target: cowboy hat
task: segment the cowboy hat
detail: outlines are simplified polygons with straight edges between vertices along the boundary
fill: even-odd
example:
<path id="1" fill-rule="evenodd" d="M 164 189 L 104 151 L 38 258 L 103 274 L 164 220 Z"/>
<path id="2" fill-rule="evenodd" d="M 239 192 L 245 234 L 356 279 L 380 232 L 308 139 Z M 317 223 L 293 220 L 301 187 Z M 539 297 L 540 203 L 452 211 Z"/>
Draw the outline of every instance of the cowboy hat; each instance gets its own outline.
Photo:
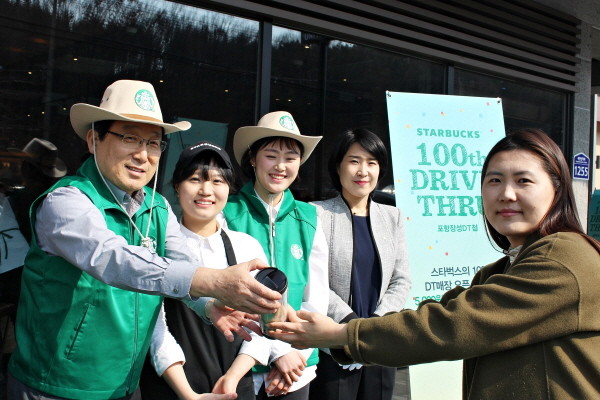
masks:
<path id="1" fill-rule="evenodd" d="M 247 126 L 238 128 L 234 135 L 233 143 L 234 157 L 241 166 L 241 160 L 244 153 L 255 142 L 260 139 L 267 137 L 285 137 L 294 139 L 302 143 L 304 149 L 304 153 L 301 164 L 305 162 L 309 157 L 322 137 L 323 136 L 311 136 L 301 135 L 299 130 L 293 118 L 290 113 L 283 111 L 276 111 L 264 115 L 258 122 L 256 126 Z"/>
<path id="2" fill-rule="evenodd" d="M 8 149 L 11 151 L 22 153 L 26 156 L 25 160 L 32 164 L 42 172 L 45 176 L 56 178 L 63 177 L 67 172 L 67 168 L 65 164 L 58 156 L 58 149 L 52 142 L 38 138 L 33 138 L 22 150 L 16 149 Z"/>
<path id="3" fill-rule="evenodd" d="M 107 87 L 105 91 L 99 107 L 83 103 L 74 104 L 70 111 L 70 119 L 74 130 L 84 141 L 93 122 L 108 120 L 127 121 L 145 123 L 162 127 L 166 134 L 190 129 L 191 125 L 189 121 L 182 121 L 171 124 L 163 122 L 161 110 L 153 86 L 148 82 L 129 80 L 119 80 Z"/>

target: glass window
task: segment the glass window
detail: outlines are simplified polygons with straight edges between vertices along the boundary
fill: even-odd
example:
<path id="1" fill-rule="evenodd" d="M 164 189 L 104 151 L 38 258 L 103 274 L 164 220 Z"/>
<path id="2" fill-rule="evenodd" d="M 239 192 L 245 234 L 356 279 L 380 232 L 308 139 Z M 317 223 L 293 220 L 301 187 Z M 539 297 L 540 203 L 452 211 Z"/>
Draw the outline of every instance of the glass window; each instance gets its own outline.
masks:
<path id="1" fill-rule="evenodd" d="M 230 150 L 233 134 L 237 128 L 255 123 L 259 22 L 173 2 L 158 0 L 74 0 L 0 0 L 2 10 L 0 75 L 3 83 L 0 97 L 0 176 L 5 183 L 17 184 L 20 159 L 10 148 L 22 148 L 33 136 L 50 140 L 59 147 L 59 155 L 66 163 L 70 173 L 74 172 L 87 152 L 85 143 L 73 133 L 69 120 L 70 105 L 79 102 L 98 104 L 104 88 L 116 79 L 139 79 L 151 82 L 156 88 L 165 120 L 189 119 L 194 127 L 187 133 L 170 135 L 170 144 L 161 161 L 159 185 L 171 201 L 170 173 L 181 148 L 199 140 L 212 140 Z M 327 171 L 327 160 L 339 133 L 349 128 L 364 127 L 373 131 L 389 144 L 385 91 L 445 94 L 446 65 L 297 30 L 274 26 L 271 61 L 270 109 L 291 111 L 303 134 L 325 136 L 301 171 L 301 180 L 293 186 L 298 199 L 309 200 L 330 197 L 333 193 Z M 502 97 L 507 130 L 529 125 L 541 127 L 562 145 L 566 127 L 568 94 L 456 68 L 454 84 L 458 95 Z M 378 188 L 393 187 L 391 171 Z"/>
<path id="2" fill-rule="evenodd" d="M 337 135 L 347 129 L 359 127 L 367 128 L 378 135 L 389 150 L 390 144 L 386 97 L 386 91 L 441 94 L 445 91 L 445 69 L 444 65 L 404 55 L 392 53 L 369 47 L 338 41 L 331 41 L 328 46 L 327 63 L 327 83 L 325 100 L 324 137 L 324 149 L 331 149 L 335 144 Z M 388 167 L 388 173 L 380 182 L 378 188 L 393 192 L 393 182 L 392 169 Z M 321 196 L 326 197 L 331 196 L 330 185 L 324 186 Z M 323 170 L 322 181 L 330 183 L 329 174 Z M 323 154 L 326 166 L 329 154 Z M 394 201 L 391 195 L 388 201 Z"/>
<path id="3" fill-rule="evenodd" d="M 272 47 L 272 62 L 271 93 L 270 110 L 275 111 L 287 111 L 291 113 L 303 135 L 321 136 L 320 120 L 322 112 L 323 74 L 322 58 L 323 54 L 322 48 L 323 38 L 317 35 L 312 35 L 293 30 L 273 26 Z M 292 187 L 295 197 L 300 200 L 308 201 L 313 199 L 313 194 L 319 181 L 315 179 L 315 172 L 319 167 L 319 158 L 314 151 L 310 159 L 301 167 L 299 177 Z M 321 142 L 317 147 L 317 152 L 322 146 Z"/>
<path id="4" fill-rule="evenodd" d="M 520 128 L 531 127 L 542 129 L 546 132 L 564 149 L 564 140 L 566 129 L 565 113 L 568 94 L 505 79 L 456 68 L 455 75 L 455 90 L 457 95 L 489 97 L 498 97 L 502 99 L 505 127 L 507 132 Z"/>
<path id="5" fill-rule="evenodd" d="M 86 152 L 85 143 L 74 134 L 69 121 L 69 110 L 72 104 L 82 102 L 98 105 L 104 89 L 117 79 L 137 79 L 151 82 L 156 89 L 165 121 L 190 120 L 193 125 L 192 130 L 179 136 L 170 135 L 171 144 L 161 160 L 162 172 L 167 188 L 170 180 L 168 166 L 177 159 L 181 147 L 207 138 L 230 148 L 231 134 L 240 126 L 254 120 L 256 82 L 258 22 L 162 0 L 119 1 L 115 0 L 99 1 L 90 0 L 64 1 L 34 0 L 30 1 L 0 0 L 3 17 L 0 27 L 1 47 L 0 76 L 3 82 L 0 98 L 0 149 L 21 148 L 33 137 L 45 138 L 59 146 L 59 154 L 73 174 Z"/>
<path id="6" fill-rule="evenodd" d="M 371 130 L 380 136 L 385 143 L 389 145 L 389 135 L 385 92 L 389 90 L 428 93 L 443 93 L 445 78 L 444 65 L 341 41 L 314 34 L 275 27 L 273 33 L 273 52 L 271 98 L 271 110 L 289 110 L 296 120 L 303 134 L 324 136 L 310 160 L 301 168 L 301 181 L 294 185 L 295 194 L 304 199 L 315 199 L 331 197 L 334 193 L 327 170 L 327 161 L 339 133 L 350 128 L 363 127 Z M 393 184 L 391 171 L 381 182 L 380 188 Z"/>

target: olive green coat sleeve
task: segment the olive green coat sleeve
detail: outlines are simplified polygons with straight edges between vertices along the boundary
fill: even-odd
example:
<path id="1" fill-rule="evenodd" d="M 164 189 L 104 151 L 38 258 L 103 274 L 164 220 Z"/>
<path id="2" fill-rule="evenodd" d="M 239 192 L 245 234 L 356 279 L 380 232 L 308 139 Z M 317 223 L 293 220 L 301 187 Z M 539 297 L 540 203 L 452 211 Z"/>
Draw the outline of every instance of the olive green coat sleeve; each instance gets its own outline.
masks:
<path id="1" fill-rule="evenodd" d="M 466 388 L 487 380 L 497 389 L 510 370 L 517 371 L 521 365 L 527 365 L 521 376 L 514 376 L 513 380 L 521 380 L 525 386 L 535 387 L 538 382 L 541 391 L 564 391 L 566 387 L 574 387 L 586 396 L 593 394 L 596 399 L 600 394 L 600 342 L 600 255 L 581 235 L 570 233 L 558 233 L 540 239 L 530 238 L 510 267 L 506 257 L 482 269 L 476 276 L 470 288 L 455 291 L 442 302 L 429 302 L 420 306 L 417 310 L 407 310 L 378 318 L 358 319 L 349 322 L 347 353 L 357 362 L 390 366 L 402 366 L 444 360 L 469 359 L 465 366 Z M 591 392 L 580 387 L 591 384 Z M 537 390 L 530 395 L 544 397 Z M 559 388 L 551 389 L 560 380 Z M 488 392 L 488 398 L 497 398 Z"/>

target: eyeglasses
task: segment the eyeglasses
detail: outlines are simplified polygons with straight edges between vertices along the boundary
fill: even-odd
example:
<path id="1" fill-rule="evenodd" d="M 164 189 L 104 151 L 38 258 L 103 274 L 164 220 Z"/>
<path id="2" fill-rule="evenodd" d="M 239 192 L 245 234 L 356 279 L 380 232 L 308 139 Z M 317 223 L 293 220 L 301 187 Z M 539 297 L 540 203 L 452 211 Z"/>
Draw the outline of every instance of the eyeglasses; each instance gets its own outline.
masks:
<path id="1" fill-rule="evenodd" d="M 160 155 L 160 153 L 164 151 L 168 143 L 159 139 L 145 139 L 135 135 L 125 135 L 110 131 L 107 132 L 120 138 L 125 147 L 132 150 L 137 150 L 145 143 L 148 154 L 155 155 Z"/>

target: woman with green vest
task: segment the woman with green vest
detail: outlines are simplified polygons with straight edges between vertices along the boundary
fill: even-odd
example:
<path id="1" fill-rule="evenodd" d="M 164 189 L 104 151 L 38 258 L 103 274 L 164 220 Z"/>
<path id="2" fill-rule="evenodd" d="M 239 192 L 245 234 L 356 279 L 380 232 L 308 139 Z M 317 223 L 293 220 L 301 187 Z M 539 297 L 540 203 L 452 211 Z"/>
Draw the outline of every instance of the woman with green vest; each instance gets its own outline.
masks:
<path id="1" fill-rule="evenodd" d="M 233 142 L 235 157 L 244 173 L 253 180 L 245 184 L 237 195 L 231 196 L 224 210 L 224 215 L 229 228 L 250 234 L 260 242 L 270 265 L 283 271 L 288 279 L 288 304 L 295 309 L 313 310 L 326 314 L 328 305 L 328 251 L 325 238 L 314 206 L 295 200 L 289 188 L 297 177 L 300 165 L 306 161 L 322 137 L 302 136 L 290 113 L 280 111 L 269 113 L 262 117 L 256 126 L 241 127 L 236 131 Z M 273 398 L 308 399 L 309 383 L 315 377 L 318 354 L 315 349 L 297 350 L 285 343 L 278 341 L 263 339 L 244 343 L 242 349 L 260 346 L 270 352 L 269 361 L 271 368 L 255 366 L 253 376 L 258 399 L 267 398 L 267 394 Z M 250 357 L 242 355 L 217 385 L 215 392 L 236 387 L 238 378 L 255 363 Z"/>

